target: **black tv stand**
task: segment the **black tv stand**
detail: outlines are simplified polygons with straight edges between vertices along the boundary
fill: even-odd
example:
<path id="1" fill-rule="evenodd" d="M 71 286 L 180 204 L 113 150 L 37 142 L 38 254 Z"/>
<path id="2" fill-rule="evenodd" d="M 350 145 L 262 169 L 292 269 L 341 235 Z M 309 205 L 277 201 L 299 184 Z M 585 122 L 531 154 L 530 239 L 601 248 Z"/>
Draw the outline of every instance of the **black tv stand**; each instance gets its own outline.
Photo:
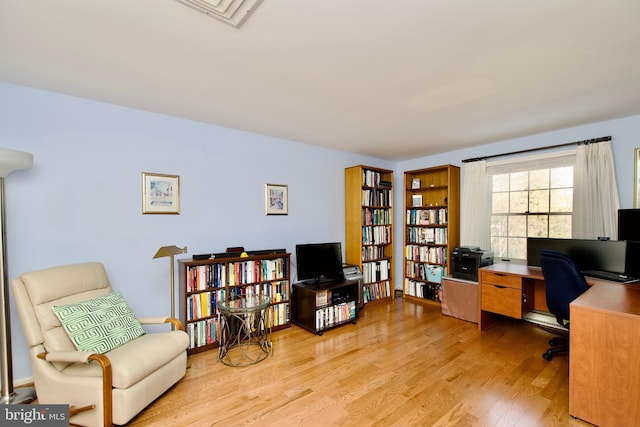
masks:
<path id="1" fill-rule="evenodd" d="M 358 294 L 359 282 L 341 279 L 329 279 L 318 282 L 314 281 L 294 283 L 292 287 L 292 323 L 319 335 L 322 335 L 324 331 L 347 323 L 356 323 L 358 315 Z"/>
<path id="2" fill-rule="evenodd" d="M 302 283 L 308 286 L 313 287 L 320 289 L 329 287 L 336 283 L 337 282 L 344 280 L 345 279 L 328 278 L 324 276 L 320 278 L 303 281 Z"/>

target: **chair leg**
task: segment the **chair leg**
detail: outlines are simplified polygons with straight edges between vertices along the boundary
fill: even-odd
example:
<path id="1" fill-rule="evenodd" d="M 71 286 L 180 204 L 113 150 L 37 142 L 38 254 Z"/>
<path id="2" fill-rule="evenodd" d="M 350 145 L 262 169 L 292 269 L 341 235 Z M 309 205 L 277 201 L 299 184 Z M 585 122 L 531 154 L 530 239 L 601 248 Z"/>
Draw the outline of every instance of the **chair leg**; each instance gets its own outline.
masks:
<path id="1" fill-rule="evenodd" d="M 551 346 L 542 356 L 545 360 L 549 361 L 553 359 L 554 354 L 561 352 L 568 352 L 569 350 L 568 342 L 567 338 L 563 337 L 554 337 L 548 342 Z"/>

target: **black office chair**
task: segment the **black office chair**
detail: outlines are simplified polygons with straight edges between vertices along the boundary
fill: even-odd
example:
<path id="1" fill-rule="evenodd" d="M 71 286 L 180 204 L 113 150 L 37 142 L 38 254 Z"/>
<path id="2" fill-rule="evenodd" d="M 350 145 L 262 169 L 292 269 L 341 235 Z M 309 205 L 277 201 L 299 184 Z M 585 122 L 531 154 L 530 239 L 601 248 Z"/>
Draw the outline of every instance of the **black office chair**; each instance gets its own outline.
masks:
<path id="1" fill-rule="evenodd" d="M 542 250 L 540 254 L 541 265 L 543 274 L 546 284 L 546 299 L 547 305 L 550 311 L 556 318 L 559 324 L 569 329 L 569 323 L 570 317 L 569 304 L 588 289 L 589 287 L 580 269 L 573 259 L 567 255 L 556 251 Z M 560 337 L 555 337 L 549 341 L 551 348 L 546 351 L 543 355 L 544 360 L 551 360 L 554 354 L 563 351 L 568 351 L 568 338 Z"/>

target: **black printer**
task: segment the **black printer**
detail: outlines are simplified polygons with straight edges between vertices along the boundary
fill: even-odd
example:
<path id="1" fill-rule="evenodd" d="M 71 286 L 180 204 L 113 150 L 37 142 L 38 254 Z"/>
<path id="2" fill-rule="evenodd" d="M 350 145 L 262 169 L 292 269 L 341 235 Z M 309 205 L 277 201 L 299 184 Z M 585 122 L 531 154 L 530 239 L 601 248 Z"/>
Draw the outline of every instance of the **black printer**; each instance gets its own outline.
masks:
<path id="1" fill-rule="evenodd" d="M 463 247 L 457 247 L 452 251 L 451 262 L 452 277 L 478 282 L 478 269 L 485 266 L 493 264 L 493 251 L 481 250 L 480 247 L 465 246 Z"/>

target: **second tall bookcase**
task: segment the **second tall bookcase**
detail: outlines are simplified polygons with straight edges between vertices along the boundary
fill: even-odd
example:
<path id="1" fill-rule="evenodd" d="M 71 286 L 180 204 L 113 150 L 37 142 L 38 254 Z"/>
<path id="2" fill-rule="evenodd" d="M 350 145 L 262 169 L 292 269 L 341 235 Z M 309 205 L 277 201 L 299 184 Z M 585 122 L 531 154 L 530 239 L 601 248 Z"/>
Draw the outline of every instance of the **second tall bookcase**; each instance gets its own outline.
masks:
<path id="1" fill-rule="evenodd" d="M 347 264 L 358 266 L 363 273 L 363 300 L 365 304 L 374 301 L 391 299 L 394 295 L 393 270 L 393 172 L 389 170 L 361 165 L 345 168 L 345 260 Z"/>
<path id="2" fill-rule="evenodd" d="M 434 167 L 404 172 L 405 199 L 404 298 L 424 302 L 440 303 L 441 279 L 450 272 L 450 257 L 453 249 L 459 245 L 460 235 L 460 168 L 452 165 Z"/>

